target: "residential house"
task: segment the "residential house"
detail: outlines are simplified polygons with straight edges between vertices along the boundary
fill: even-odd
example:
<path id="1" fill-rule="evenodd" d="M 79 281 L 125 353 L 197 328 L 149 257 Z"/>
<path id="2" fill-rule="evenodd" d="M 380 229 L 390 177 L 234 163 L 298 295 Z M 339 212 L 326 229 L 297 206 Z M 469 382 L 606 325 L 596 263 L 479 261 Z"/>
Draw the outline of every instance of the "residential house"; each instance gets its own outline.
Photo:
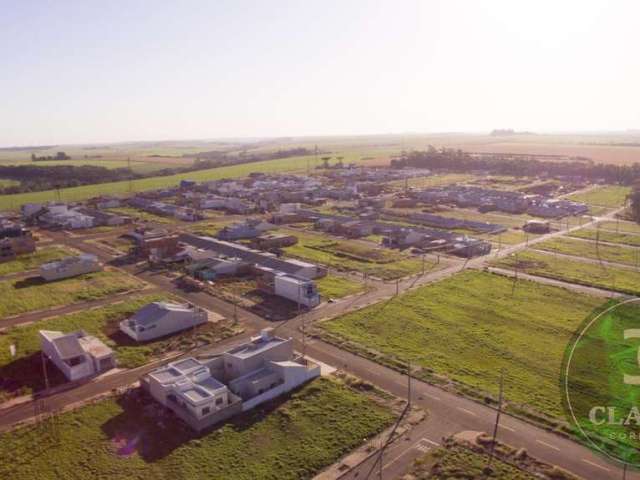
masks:
<path id="1" fill-rule="evenodd" d="M 120 330 L 127 335 L 138 342 L 147 341 L 159 338 L 203 324 L 208 321 L 208 311 L 190 304 L 184 304 L 169 302 L 153 302 L 140 309 L 131 317 L 120 322 Z"/>
<path id="2" fill-rule="evenodd" d="M 115 353 L 99 339 L 81 330 L 65 334 L 58 331 L 39 330 L 42 351 L 47 358 L 52 361 L 68 380 L 72 381 L 84 379 L 106 371 L 116 366 Z"/>
<path id="3" fill-rule="evenodd" d="M 80 255 L 67 257 L 61 260 L 47 263 L 40 266 L 40 275 L 47 281 L 59 280 L 98 271 L 103 269 L 98 259 L 95 255 L 85 253 Z"/>

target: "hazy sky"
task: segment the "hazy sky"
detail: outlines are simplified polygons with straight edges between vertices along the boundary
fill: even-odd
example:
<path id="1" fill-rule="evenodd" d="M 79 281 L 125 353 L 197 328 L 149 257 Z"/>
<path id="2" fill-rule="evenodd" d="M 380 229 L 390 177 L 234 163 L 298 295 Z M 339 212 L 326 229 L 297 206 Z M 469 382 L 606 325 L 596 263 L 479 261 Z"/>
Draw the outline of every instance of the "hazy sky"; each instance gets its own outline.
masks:
<path id="1" fill-rule="evenodd" d="M 499 0 L 285 1 L 274 0 L 142 1 L 0 0 L 0 146 L 15 145 L 225 137 L 491 130 L 499 127 L 538 130 L 624 129 L 640 127 L 640 2 L 636 0 Z"/>

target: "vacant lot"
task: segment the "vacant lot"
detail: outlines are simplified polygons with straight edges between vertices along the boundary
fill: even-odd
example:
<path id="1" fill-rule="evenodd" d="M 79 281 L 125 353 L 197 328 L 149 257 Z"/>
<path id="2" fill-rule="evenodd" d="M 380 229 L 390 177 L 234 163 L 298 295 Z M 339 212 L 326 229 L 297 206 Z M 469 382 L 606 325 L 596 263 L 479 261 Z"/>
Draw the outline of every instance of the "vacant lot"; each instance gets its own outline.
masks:
<path id="1" fill-rule="evenodd" d="M 579 238 L 594 240 L 599 239 L 600 241 L 640 247 L 640 235 L 636 235 L 622 232 L 613 232 L 606 230 L 601 230 L 599 231 L 593 228 L 587 228 L 572 232 L 568 236 Z"/>
<path id="2" fill-rule="evenodd" d="M 562 237 L 551 239 L 535 245 L 536 249 L 581 257 L 594 260 L 632 265 L 637 265 L 639 260 L 639 249 L 630 247 L 610 245 L 594 242 Z"/>
<path id="3" fill-rule="evenodd" d="M 119 322 L 130 316 L 147 303 L 164 299 L 162 295 L 148 295 L 134 297 L 122 302 L 90 310 L 56 317 L 40 321 L 35 324 L 15 327 L 0 333 L 0 401 L 4 395 L 25 394 L 43 388 L 42 367 L 39 354 L 40 348 L 39 329 L 68 332 L 80 329 L 98 337 L 115 350 L 119 368 L 134 368 L 147 363 L 150 359 L 171 351 L 182 350 L 200 343 L 212 343 L 228 337 L 235 333 L 227 321 L 222 320 L 217 323 L 209 323 L 176 335 L 138 344 L 119 331 Z M 50 364 L 49 368 L 54 380 L 64 381 L 62 375 Z M 16 348 L 15 358 L 10 356 L 8 347 L 13 344 Z"/>
<path id="4" fill-rule="evenodd" d="M 446 447 L 440 447 L 436 449 L 417 461 L 410 471 L 416 480 L 483 480 L 488 479 L 484 471 L 490 460 L 489 455 L 458 445 L 454 445 Z M 489 477 L 503 480 L 535 480 L 537 477 L 500 460 L 493 460 L 492 465 L 493 474 Z"/>
<path id="5" fill-rule="evenodd" d="M 464 174 L 452 173 L 450 174 L 439 174 L 428 176 L 410 178 L 406 180 L 400 180 L 389 182 L 391 186 L 398 190 L 404 189 L 406 185 L 407 187 L 421 189 L 470 182 L 478 178 L 470 174 Z"/>
<path id="6" fill-rule="evenodd" d="M 176 223 L 178 220 L 171 217 L 158 215 L 138 209 L 129 207 L 121 207 L 117 208 L 108 209 L 107 211 L 118 214 L 129 216 L 134 219 L 141 221 L 163 224 L 169 224 Z"/>
<path id="7" fill-rule="evenodd" d="M 599 224 L 602 230 L 603 229 L 618 232 L 635 233 L 640 235 L 640 224 L 624 221 L 606 221 Z"/>
<path id="8" fill-rule="evenodd" d="M 0 263 L 0 275 L 6 275 L 21 272 L 23 272 L 34 269 L 45 263 L 57 260 L 73 254 L 73 252 L 63 247 L 57 246 L 55 247 L 46 247 L 38 249 L 37 251 L 29 254 L 20 255 L 14 260 L 2 263 Z"/>
<path id="9" fill-rule="evenodd" d="M 337 299 L 363 292 L 366 289 L 362 280 L 356 280 L 336 275 L 328 275 L 315 281 L 323 301 L 330 298 Z"/>
<path id="10" fill-rule="evenodd" d="M 422 268 L 422 260 L 397 251 L 380 248 L 372 248 L 355 241 L 347 240 L 335 240 L 323 235 L 296 231 L 294 235 L 298 237 L 298 244 L 283 249 L 288 255 L 324 265 L 343 271 L 357 271 L 386 280 L 399 278 L 421 272 Z M 425 265 L 427 271 L 435 267 L 431 259 L 427 259 Z"/>
<path id="11" fill-rule="evenodd" d="M 119 272 L 109 271 L 103 271 L 63 280 L 47 283 L 39 277 L 30 277 L 25 279 L 0 281 L 0 318 L 3 317 L 77 302 L 94 300 L 130 290 L 142 288 L 144 284 L 135 278 Z"/>
<path id="12" fill-rule="evenodd" d="M 571 336 L 580 323 L 604 302 L 600 299 L 559 288 L 521 280 L 515 286 L 512 279 L 486 272 L 466 271 L 448 279 L 415 290 L 392 299 L 319 324 L 319 334 L 333 342 L 389 365 L 403 368 L 408 359 L 417 368 L 416 375 L 434 382 L 448 384 L 452 381 L 459 389 L 481 398 L 485 392 L 494 396 L 497 392 L 498 372 L 505 367 L 508 401 L 531 405 L 539 412 L 553 416 L 561 415 L 558 381 L 562 354 Z"/>
<path id="13" fill-rule="evenodd" d="M 253 480 L 258 479 L 298 480 L 311 478 L 320 470 L 385 428 L 392 420 L 391 413 L 366 396 L 334 381 L 320 378 L 278 402 L 262 406 L 241 415 L 210 433 L 198 437 L 179 421 L 165 415 L 159 422 L 157 409 L 145 408 L 138 403 L 123 397 L 106 400 L 60 416 L 57 420 L 58 438 L 51 438 L 34 427 L 0 435 L 0 458 L 14 458 L 14 462 L 0 462 L 0 476 L 14 480 L 31 480 L 35 478 L 89 478 L 98 480 L 161 479 Z"/>
<path id="14" fill-rule="evenodd" d="M 597 263 L 589 263 L 565 257 L 557 257 L 552 254 L 533 251 L 525 251 L 502 259 L 493 263 L 496 266 L 513 270 L 517 263 L 518 271 L 538 276 L 561 280 L 576 284 L 589 286 L 636 295 L 640 294 L 640 272 L 631 269 L 617 268 L 607 265 L 601 265 Z"/>
<path id="15" fill-rule="evenodd" d="M 567 198 L 574 201 L 581 202 L 591 205 L 615 208 L 622 206 L 626 202 L 626 198 L 630 191 L 630 187 L 618 186 L 604 186 L 582 193 L 578 193 L 571 195 Z"/>

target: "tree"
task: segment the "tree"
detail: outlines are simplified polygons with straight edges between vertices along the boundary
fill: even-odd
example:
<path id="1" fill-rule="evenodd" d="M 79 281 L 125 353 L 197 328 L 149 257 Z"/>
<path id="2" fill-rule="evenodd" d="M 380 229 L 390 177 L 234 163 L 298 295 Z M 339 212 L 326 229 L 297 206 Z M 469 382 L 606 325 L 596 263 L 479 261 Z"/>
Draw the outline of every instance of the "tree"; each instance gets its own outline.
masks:
<path id="1" fill-rule="evenodd" d="M 640 223 L 640 184 L 636 184 L 633 189 L 631 193 L 629 194 L 629 198 L 631 206 L 631 211 L 630 211 L 632 219 L 638 223 Z"/>

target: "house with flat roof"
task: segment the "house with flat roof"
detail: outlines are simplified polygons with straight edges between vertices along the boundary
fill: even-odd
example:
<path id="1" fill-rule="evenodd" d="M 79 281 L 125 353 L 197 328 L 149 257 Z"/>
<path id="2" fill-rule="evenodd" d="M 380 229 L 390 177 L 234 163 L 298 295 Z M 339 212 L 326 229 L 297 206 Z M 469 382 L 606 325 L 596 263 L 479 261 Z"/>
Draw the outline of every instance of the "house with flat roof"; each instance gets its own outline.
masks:
<path id="1" fill-rule="evenodd" d="M 207 359 L 187 358 L 170 363 L 145 375 L 141 380 L 141 386 L 157 401 L 172 411 L 194 429 L 200 431 L 283 394 L 320 375 L 320 367 L 314 363 L 296 356 L 293 349 L 293 340 L 272 336 L 272 329 L 264 329 L 260 335 L 217 356 Z"/>
<path id="2" fill-rule="evenodd" d="M 80 255 L 67 257 L 61 260 L 47 263 L 40 266 L 40 274 L 46 281 L 50 281 L 73 277 L 84 274 L 98 271 L 103 269 L 96 255 L 84 253 Z"/>
<path id="3" fill-rule="evenodd" d="M 42 351 L 47 358 L 52 361 L 68 380 L 72 381 L 87 378 L 108 370 L 116 366 L 115 356 L 112 350 L 96 337 L 92 336 L 81 330 L 65 334 L 59 331 L 39 330 Z"/>
<path id="4" fill-rule="evenodd" d="M 190 304 L 183 304 L 171 302 L 152 302 L 140 309 L 131 317 L 120 322 L 120 330 L 127 335 L 138 342 L 147 341 L 162 337 L 206 323 L 208 319 L 208 313 L 203 309 Z"/>

